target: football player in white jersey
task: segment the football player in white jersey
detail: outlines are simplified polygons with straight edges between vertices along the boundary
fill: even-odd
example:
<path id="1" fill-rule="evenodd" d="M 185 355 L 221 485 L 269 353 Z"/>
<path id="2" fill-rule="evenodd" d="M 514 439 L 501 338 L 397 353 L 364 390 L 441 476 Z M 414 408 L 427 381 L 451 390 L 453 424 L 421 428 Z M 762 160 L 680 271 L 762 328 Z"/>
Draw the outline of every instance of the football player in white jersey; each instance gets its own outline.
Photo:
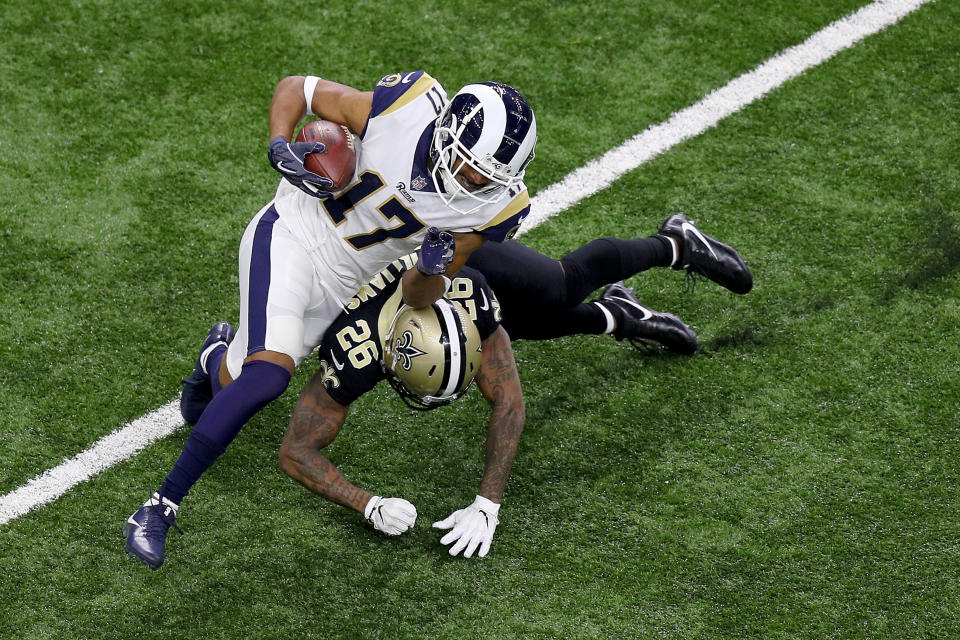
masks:
<path id="1" fill-rule="evenodd" d="M 656 343 L 675 353 L 689 354 L 697 350 L 697 335 L 676 316 L 644 307 L 622 282 L 607 285 L 598 301 L 582 302 L 588 293 L 608 282 L 629 277 L 656 266 L 683 269 L 702 275 L 736 293 L 745 294 L 752 288 L 753 277 L 737 250 L 703 233 L 682 214 L 673 214 L 650 237 L 629 239 L 598 238 L 555 261 L 516 241 L 483 244 L 458 273 L 445 296 L 463 306 L 476 324 L 483 346 L 483 363 L 478 371 L 481 389 L 494 405 L 488 436 L 496 445 L 488 449 L 487 473 L 475 503 L 435 526 L 454 528 L 441 542 L 456 542 L 450 553 L 470 555 L 475 542 L 484 556 L 494 531 L 506 474 L 501 472 L 512 460 L 522 421 L 519 413 L 502 410 L 504 406 L 523 404 L 509 341 L 517 339 L 543 340 L 565 335 L 611 333 L 619 339 L 639 340 L 644 350 Z M 377 529 L 394 534 L 412 526 L 417 510 L 401 498 L 378 498 L 349 484 L 320 452 L 338 433 L 348 406 L 387 374 L 381 348 L 386 348 L 388 328 L 402 303 L 402 274 L 416 263 L 414 254 L 395 260 L 356 293 L 328 330 L 321 345 L 321 369 L 302 394 L 281 452 L 281 467 L 312 490 L 364 513 Z M 394 371 L 400 378 L 388 378 L 404 399 L 420 407 L 437 406 L 464 392 L 476 367 L 450 367 L 435 349 L 448 349 L 452 342 L 417 334 L 418 344 L 402 344 L 405 364 L 417 363 L 406 372 Z M 171 507 L 153 504 L 144 522 L 163 522 Z M 208 363 L 221 358 L 226 346 L 215 337 L 206 350 Z M 504 383 L 499 392 L 491 393 L 488 385 Z M 229 336 L 229 324 L 214 328 Z M 416 381 L 418 393 L 403 388 Z M 422 377 L 426 389 L 410 376 Z M 501 293 L 496 298 L 489 285 Z M 450 375 L 462 369 L 465 375 Z M 490 357 L 501 351 L 504 357 Z"/>
<path id="2" fill-rule="evenodd" d="M 370 92 L 311 76 L 291 76 L 278 83 L 271 104 L 269 162 L 284 177 L 274 197 L 249 223 L 239 245 L 240 321 L 236 334 L 226 322 L 211 327 L 191 376 L 185 379 L 180 411 L 193 428 L 181 454 L 162 485 L 129 519 L 124 528 L 127 551 L 156 570 L 163 561 L 165 540 L 183 496 L 223 452 L 250 417 L 284 392 L 297 365 L 320 343 L 325 331 L 354 292 L 392 260 L 417 249 L 418 265 L 404 274 L 404 301 L 413 308 L 427 307 L 444 293 L 452 277 L 481 243 L 511 238 L 529 211 L 529 196 L 523 182 L 525 168 L 534 155 L 537 132 L 532 108 L 516 90 L 502 83 L 486 82 L 466 85 L 449 100 L 443 87 L 425 72 L 415 71 L 384 76 Z M 290 142 L 297 124 L 307 113 L 345 125 L 358 137 L 358 166 L 351 185 L 331 194 L 332 181 L 307 170 L 302 163 L 307 154 L 323 151 L 323 144 Z"/>

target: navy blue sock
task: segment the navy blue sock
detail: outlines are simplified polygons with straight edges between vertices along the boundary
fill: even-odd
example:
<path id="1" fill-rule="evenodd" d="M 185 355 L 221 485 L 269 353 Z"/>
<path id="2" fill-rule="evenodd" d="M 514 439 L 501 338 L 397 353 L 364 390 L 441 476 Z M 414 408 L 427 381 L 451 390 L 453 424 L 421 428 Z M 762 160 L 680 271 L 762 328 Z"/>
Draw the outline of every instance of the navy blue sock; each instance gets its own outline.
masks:
<path id="1" fill-rule="evenodd" d="M 243 365 L 240 376 L 217 394 L 204 411 L 189 437 L 180 456 L 166 478 L 159 493 L 178 505 L 200 477 L 226 449 L 249 419 L 270 402 L 281 395 L 289 384 L 291 375 L 284 367 L 264 361 L 251 361 Z"/>
<path id="2" fill-rule="evenodd" d="M 227 347 L 216 348 L 208 357 L 206 365 L 213 395 L 216 396 L 222 389 L 220 382 L 219 373 L 221 362 L 227 351 Z"/>

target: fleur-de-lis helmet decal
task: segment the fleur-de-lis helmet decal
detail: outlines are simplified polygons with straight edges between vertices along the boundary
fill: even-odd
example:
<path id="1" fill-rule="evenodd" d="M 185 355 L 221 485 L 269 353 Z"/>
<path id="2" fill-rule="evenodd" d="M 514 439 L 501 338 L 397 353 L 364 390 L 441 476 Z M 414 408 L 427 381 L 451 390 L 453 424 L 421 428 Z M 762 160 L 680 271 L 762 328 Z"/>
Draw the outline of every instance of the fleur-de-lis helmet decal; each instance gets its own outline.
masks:
<path id="1" fill-rule="evenodd" d="M 481 358 L 481 343 L 478 329 L 462 306 L 442 297 L 428 308 L 414 309 L 406 305 L 401 306 L 383 338 L 383 367 L 389 382 L 405 402 L 413 408 L 429 409 L 448 404 L 466 392 L 479 369 Z"/>
<path id="2" fill-rule="evenodd" d="M 409 330 L 405 330 L 400 337 L 395 340 L 394 349 L 394 360 L 393 364 L 394 368 L 398 365 L 405 371 L 411 371 L 414 357 L 426 355 L 426 352 L 418 349 L 413 345 L 413 333 Z"/>

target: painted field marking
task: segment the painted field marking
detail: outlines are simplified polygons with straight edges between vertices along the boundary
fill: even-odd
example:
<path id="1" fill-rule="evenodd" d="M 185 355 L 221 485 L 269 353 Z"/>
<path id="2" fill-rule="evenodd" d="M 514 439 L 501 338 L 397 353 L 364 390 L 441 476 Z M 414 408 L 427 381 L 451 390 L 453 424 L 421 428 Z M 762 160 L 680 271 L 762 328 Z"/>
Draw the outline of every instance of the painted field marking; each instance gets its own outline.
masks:
<path id="1" fill-rule="evenodd" d="M 532 210 L 519 235 L 536 227 L 557 214 L 607 187 L 620 177 L 683 141 L 698 135 L 803 72 L 818 65 L 870 35 L 879 32 L 932 0 L 878 0 L 845 17 L 835 21 L 800 44 L 787 49 L 754 69 L 714 91 L 695 104 L 675 113 L 666 121 L 649 128 L 538 193 L 532 200 Z M 33 478 L 20 488 L 0 497 L 0 526 L 36 507 L 54 500 L 76 485 L 134 455 L 155 441 L 168 435 L 183 425 L 177 399 L 98 440 L 92 447 Z"/>
<path id="2" fill-rule="evenodd" d="M 800 44 L 789 48 L 754 69 L 712 92 L 695 104 L 675 113 L 665 122 L 652 126 L 540 192 L 532 200 L 534 205 L 520 233 L 528 231 L 553 216 L 607 187 L 620 177 L 685 140 L 698 135 L 718 124 L 720 120 L 740 110 L 791 79 L 816 66 L 870 35 L 880 31 L 932 0 L 880 0 L 832 23 Z"/>

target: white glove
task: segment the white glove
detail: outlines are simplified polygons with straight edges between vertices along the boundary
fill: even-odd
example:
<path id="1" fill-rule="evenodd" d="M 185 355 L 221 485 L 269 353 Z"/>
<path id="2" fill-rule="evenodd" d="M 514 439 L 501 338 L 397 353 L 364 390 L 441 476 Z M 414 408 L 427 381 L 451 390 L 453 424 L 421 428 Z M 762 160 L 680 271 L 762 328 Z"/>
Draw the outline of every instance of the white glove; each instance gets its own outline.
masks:
<path id="1" fill-rule="evenodd" d="M 433 523 L 433 528 L 444 529 L 451 529 L 439 542 L 444 545 L 457 541 L 449 550 L 450 555 L 456 556 L 460 551 L 466 549 L 462 555 L 466 558 L 470 558 L 479 545 L 478 557 L 486 557 L 489 550 L 494 533 L 499 521 L 498 516 L 500 505 L 495 503 L 484 497 L 478 495 L 475 500 L 470 506 L 456 511 L 444 520 Z"/>
<path id="2" fill-rule="evenodd" d="M 400 498 L 383 498 L 379 496 L 373 496 L 368 502 L 364 511 L 364 517 L 373 524 L 375 529 L 388 535 L 398 535 L 413 527 L 417 517 L 417 512 L 415 506 L 407 500 Z"/>

